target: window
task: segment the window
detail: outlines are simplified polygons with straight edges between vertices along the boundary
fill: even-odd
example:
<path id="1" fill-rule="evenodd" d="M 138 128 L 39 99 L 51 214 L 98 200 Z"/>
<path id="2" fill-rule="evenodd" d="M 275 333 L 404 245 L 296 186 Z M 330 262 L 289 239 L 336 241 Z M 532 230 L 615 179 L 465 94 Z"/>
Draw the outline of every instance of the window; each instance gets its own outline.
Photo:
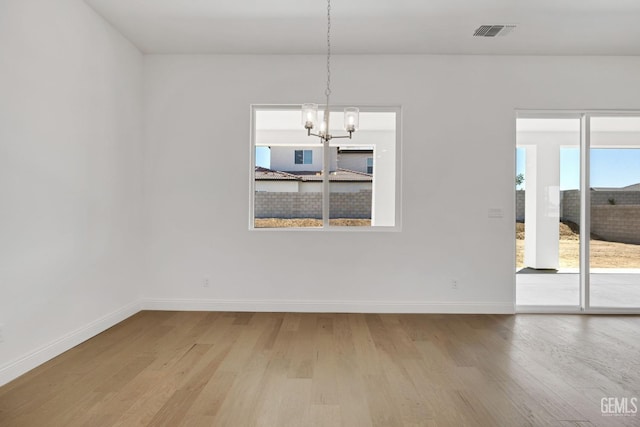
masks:
<path id="1" fill-rule="evenodd" d="M 313 164 L 312 156 L 313 154 L 312 150 L 295 150 L 294 153 L 294 158 L 295 164 Z"/>
<path id="2" fill-rule="evenodd" d="M 249 229 L 270 229 L 283 228 L 333 230 L 400 230 L 400 144 L 399 135 L 400 109 L 393 107 L 368 107 L 360 109 L 360 130 L 351 138 L 334 138 L 346 134 L 343 130 L 343 111 L 331 111 L 331 119 L 333 139 L 324 145 L 318 137 L 309 136 L 300 123 L 300 106 L 252 106 L 250 204 Z"/>

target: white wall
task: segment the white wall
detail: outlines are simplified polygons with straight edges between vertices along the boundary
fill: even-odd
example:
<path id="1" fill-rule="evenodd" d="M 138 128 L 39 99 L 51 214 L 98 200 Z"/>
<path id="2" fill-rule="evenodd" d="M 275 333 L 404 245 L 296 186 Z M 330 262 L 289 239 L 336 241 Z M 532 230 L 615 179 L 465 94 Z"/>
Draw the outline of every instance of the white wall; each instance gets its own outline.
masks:
<path id="1" fill-rule="evenodd" d="M 0 343 L 0 385 L 12 378 L 121 320 L 135 311 L 142 276 L 141 257 L 141 101 L 142 55 L 80 0 L 5 0 L 0 3 L 0 311 L 4 342 Z"/>
<path id="2" fill-rule="evenodd" d="M 189 308 L 434 311 L 510 311 L 513 306 L 514 272 L 514 199 L 515 109 L 614 108 L 640 108 L 640 57 L 335 56 L 332 78 L 335 104 L 401 105 L 403 109 L 403 209 L 402 232 L 249 231 L 249 104 L 290 104 L 322 100 L 324 77 L 323 56 L 146 56 L 145 61 L 145 114 L 149 236 L 149 279 L 144 295 L 151 299 L 147 307 Z M 488 219 L 489 208 L 503 209 L 503 219 Z M 211 288 L 201 286 L 205 275 L 214 278 Z M 450 282 L 459 279 L 459 290 L 451 289 Z M 224 162 L 216 161 L 224 151 Z"/>

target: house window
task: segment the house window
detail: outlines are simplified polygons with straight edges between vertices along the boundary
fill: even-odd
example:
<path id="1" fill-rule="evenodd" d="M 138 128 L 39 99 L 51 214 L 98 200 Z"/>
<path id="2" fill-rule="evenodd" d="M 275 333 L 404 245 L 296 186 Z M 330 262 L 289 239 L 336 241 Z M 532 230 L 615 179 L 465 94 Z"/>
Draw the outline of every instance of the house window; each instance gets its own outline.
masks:
<path id="1" fill-rule="evenodd" d="M 396 107 L 368 107 L 360 109 L 361 132 L 354 133 L 352 138 L 334 138 L 324 145 L 319 138 L 309 136 L 300 125 L 300 108 L 288 106 L 252 106 L 252 116 L 250 202 L 249 228 L 253 230 L 281 228 L 328 230 L 388 230 L 395 231 L 400 229 L 400 109 Z M 331 131 L 334 136 L 344 135 L 341 125 L 343 111 L 331 111 Z M 375 158 L 375 181 L 372 175 Z"/>
<path id="2" fill-rule="evenodd" d="M 313 154 L 312 150 L 295 150 L 294 153 L 294 160 L 295 164 L 313 164 Z"/>

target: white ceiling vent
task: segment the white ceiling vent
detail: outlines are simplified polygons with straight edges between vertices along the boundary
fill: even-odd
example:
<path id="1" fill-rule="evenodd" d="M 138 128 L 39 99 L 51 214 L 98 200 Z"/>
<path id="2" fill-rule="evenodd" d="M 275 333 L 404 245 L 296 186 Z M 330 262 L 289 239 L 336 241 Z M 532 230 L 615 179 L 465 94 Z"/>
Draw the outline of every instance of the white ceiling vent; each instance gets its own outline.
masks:
<path id="1" fill-rule="evenodd" d="M 516 28 L 516 25 L 512 24 L 498 24 L 496 25 L 482 25 L 477 29 L 475 31 L 473 35 L 475 37 L 487 37 L 506 36 Z"/>

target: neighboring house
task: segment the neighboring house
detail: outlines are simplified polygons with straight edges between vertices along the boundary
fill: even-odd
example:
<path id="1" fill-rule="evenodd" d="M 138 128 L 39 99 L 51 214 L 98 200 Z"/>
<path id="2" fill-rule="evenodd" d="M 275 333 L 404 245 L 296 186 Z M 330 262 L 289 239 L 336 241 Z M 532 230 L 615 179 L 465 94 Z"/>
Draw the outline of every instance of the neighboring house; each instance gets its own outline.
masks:
<path id="1" fill-rule="evenodd" d="M 291 147 L 270 147 L 270 162 L 271 168 L 255 167 L 256 191 L 277 192 L 322 192 L 322 147 L 297 148 Z M 331 192 L 358 192 L 364 190 L 372 191 L 373 171 L 373 149 L 347 149 L 336 147 L 332 147 L 330 155 L 330 172 Z"/>
<path id="2" fill-rule="evenodd" d="M 354 149 L 338 148 L 337 153 L 337 160 L 339 168 L 351 170 L 371 174 L 373 174 L 373 162 L 374 158 L 373 153 L 373 149 Z"/>
<path id="3" fill-rule="evenodd" d="M 272 146 L 270 149 L 270 167 L 272 170 L 292 172 L 318 172 L 322 171 L 323 156 L 322 147 L 288 147 Z M 337 148 L 332 148 L 330 158 L 330 170 L 338 170 L 337 159 Z"/>
<path id="4" fill-rule="evenodd" d="M 323 177 L 321 172 L 301 172 L 295 173 L 279 171 L 260 167 L 255 167 L 255 190 L 258 192 L 312 192 L 321 193 Z M 358 192 L 364 190 L 371 191 L 372 185 L 372 175 L 360 172 L 341 169 L 330 172 L 330 178 L 331 192 L 342 193 Z"/>
<path id="5" fill-rule="evenodd" d="M 270 147 L 270 168 L 274 170 L 293 172 L 302 171 L 322 171 L 322 147 L 295 148 L 291 147 L 274 147 Z M 373 165 L 374 157 L 372 148 L 358 148 L 332 147 L 330 155 L 330 170 L 345 169 L 364 173 L 373 174 Z"/>

